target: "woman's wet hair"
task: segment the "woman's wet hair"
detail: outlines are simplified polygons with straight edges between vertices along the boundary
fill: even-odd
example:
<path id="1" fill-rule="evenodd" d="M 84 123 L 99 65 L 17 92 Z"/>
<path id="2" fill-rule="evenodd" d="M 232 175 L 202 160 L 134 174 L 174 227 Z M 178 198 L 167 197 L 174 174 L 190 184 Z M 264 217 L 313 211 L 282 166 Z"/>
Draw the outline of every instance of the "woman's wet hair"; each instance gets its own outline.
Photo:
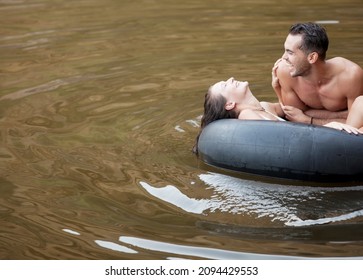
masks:
<path id="1" fill-rule="evenodd" d="M 196 139 L 195 144 L 193 148 L 193 152 L 198 155 L 198 143 L 199 137 L 201 133 L 206 126 L 214 121 L 221 119 L 236 118 L 239 116 L 235 110 L 226 110 L 225 106 L 227 102 L 226 98 L 221 94 L 215 95 L 211 95 L 211 86 L 205 95 L 204 108 L 204 113 L 201 120 L 201 126 L 200 131 Z"/>

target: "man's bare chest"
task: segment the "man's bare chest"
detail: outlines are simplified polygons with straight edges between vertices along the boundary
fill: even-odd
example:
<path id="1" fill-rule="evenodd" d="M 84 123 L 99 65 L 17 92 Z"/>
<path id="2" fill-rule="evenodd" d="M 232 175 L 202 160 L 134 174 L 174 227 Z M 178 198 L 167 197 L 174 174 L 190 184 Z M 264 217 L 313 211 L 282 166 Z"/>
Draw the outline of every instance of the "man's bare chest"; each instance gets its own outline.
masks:
<path id="1" fill-rule="evenodd" d="M 307 106 L 311 108 L 318 109 L 325 109 L 331 111 L 336 111 L 343 110 L 347 108 L 347 100 L 341 89 L 335 86 L 334 87 L 334 83 L 329 84 L 313 86 L 311 85 L 297 84 L 294 90 L 299 99 Z"/>

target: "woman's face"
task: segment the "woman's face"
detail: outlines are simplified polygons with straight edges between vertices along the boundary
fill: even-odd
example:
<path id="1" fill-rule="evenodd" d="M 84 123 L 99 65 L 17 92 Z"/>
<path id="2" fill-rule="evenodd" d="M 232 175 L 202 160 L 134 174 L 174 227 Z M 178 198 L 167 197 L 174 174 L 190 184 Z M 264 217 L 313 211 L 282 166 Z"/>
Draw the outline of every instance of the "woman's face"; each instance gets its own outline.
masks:
<path id="1" fill-rule="evenodd" d="M 235 80 L 232 76 L 231 78 L 226 81 L 222 81 L 218 82 L 211 87 L 211 92 L 213 95 L 220 94 L 226 98 L 227 102 L 234 102 L 239 103 L 244 97 L 247 91 L 249 91 L 249 85 L 247 81 L 243 82 Z"/>

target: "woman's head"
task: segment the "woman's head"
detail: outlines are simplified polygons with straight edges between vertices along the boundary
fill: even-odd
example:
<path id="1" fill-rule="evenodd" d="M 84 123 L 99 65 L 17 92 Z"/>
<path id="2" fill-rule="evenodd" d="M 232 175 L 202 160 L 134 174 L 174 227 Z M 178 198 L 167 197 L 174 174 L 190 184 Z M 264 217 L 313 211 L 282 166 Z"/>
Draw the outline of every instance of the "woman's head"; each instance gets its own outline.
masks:
<path id="1" fill-rule="evenodd" d="M 248 83 L 236 81 L 234 78 L 231 78 L 226 81 L 221 81 L 215 84 L 210 87 L 205 95 L 204 108 L 204 112 L 201 121 L 201 129 L 199 135 L 197 136 L 196 143 L 193 149 L 194 152 L 197 153 L 197 145 L 200 133 L 206 126 L 212 122 L 220 119 L 237 118 L 239 113 L 236 106 L 245 95 L 248 88 Z"/>
<path id="2" fill-rule="evenodd" d="M 225 81 L 221 81 L 216 83 L 209 88 L 205 96 L 204 109 L 204 113 L 202 118 L 201 127 L 203 128 L 210 123 L 214 121 L 219 119 L 232 118 L 237 118 L 239 113 L 238 110 L 238 105 L 243 103 L 243 102 L 246 97 L 246 93 L 249 92 L 248 82 L 242 82 L 235 80 L 233 77 Z"/>
<path id="3" fill-rule="evenodd" d="M 201 128 L 203 128 L 210 123 L 214 121 L 219 119 L 230 118 L 237 118 L 237 113 L 235 110 L 231 110 L 226 108 L 227 101 L 226 97 L 220 93 L 212 90 L 215 88 L 211 86 L 205 95 L 204 106 L 204 113 L 202 117 L 201 124 Z"/>

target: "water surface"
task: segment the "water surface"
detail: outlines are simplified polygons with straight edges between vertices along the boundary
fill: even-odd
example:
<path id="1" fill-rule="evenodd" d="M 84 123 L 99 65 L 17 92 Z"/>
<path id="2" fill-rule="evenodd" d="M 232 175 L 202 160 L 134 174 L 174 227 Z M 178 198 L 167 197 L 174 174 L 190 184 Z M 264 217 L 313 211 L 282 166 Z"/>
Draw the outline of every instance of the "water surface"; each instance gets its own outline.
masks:
<path id="1" fill-rule="evenodd" d="M 313 1 L 211 1 L 123 0 L 89 1 L 0 0 L 0 175 L 0 259 L 166 259 L 181 258 L 252 259 L 358 257 L 363 256 L 363 186 L 313 186 L 301 183 L 270 182 L 249 176 L 237 178 L 219 170 L 210 170 L 198 161 L 191 151 L 198 129 L 205 91 L 211 83 L 231 77 L 249 81 L 253 92 L 261 100 L 276 101 L 271 85 L 271 67 L 283 51 L 283 44 L 289 25 L 298 21 L 320 21 L 327 27 L 331 43 L 328 56 L 343 56 L 363 66 L 362 44 L 363 8 L 361 0 L 331 0 L 320 3 Z"/>

